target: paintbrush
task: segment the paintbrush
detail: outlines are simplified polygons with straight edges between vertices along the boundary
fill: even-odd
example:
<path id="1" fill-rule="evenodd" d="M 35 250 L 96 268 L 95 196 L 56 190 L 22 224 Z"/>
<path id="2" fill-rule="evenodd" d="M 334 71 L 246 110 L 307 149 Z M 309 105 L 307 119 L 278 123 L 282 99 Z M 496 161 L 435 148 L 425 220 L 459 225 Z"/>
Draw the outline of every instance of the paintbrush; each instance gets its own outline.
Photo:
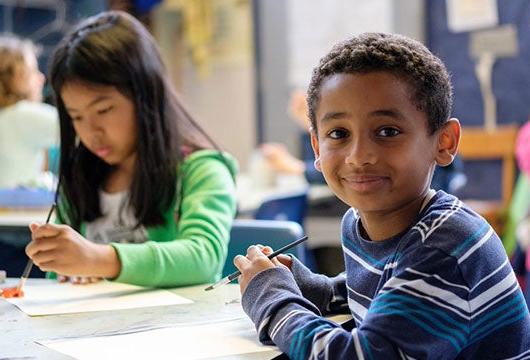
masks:
<path id="1" fill-rule="evenodd" d="M 23 272 L 22 276 L 21 276 L 19 284 L 17 288 L 17 292 L 21 292 L 24 286 L 26 281 L 29 276 L 33 266 L 33 260 L 29 259 Z M 54 202 L 51 207 L 48 213 L 45 224 L 48 224 L 50 220 L 52 214 L 56 206 L 56 203 Z"/>
<path id="2" fill-rule="evenodd" d="M 205 288 L 205 291 L 208 291 L 229 283 L 234 280 L 242 274 L 239 270 L 222 279 L 214 284 L 210 285 L 209 287 Z M 284 246 L 267 256 L 270 260 L 271 259 L 282 253 L 303 242 L 309 238 L 305 236 L 292 242 Z"/>

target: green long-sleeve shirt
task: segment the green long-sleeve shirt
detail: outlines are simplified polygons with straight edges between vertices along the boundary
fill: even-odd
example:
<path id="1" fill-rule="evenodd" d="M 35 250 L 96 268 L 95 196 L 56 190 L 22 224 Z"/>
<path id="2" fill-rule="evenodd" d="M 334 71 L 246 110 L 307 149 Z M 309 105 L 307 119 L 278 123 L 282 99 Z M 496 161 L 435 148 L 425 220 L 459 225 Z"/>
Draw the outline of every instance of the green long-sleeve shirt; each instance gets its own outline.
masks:
<path id="1" fill-rule="evenodd" d="M 160 226 L 147 228 L 148 241 L 140 244 L 110 243 L 116 250 L 121 263 L 121 271 L 115 281 L 145 286 L 170 287 L 212 282 L 219 279 L 226 258 L 230 227 L 236 211 L 235 187 L 233 179 L 237 170 L 236 161 L 229 154 L 224 154 L 225 161 L 222 161 L 220 154 L 212 150 L 201 150 L 193 153 L 186 158 L 178 170 L 181 184 L 177 190 L 181 194 L 180 203 L 174 202 L 168 211 L 164 214 L 165 224 Z M 81 225 L 81 234 L 85 234 L 86 223 Z"/>

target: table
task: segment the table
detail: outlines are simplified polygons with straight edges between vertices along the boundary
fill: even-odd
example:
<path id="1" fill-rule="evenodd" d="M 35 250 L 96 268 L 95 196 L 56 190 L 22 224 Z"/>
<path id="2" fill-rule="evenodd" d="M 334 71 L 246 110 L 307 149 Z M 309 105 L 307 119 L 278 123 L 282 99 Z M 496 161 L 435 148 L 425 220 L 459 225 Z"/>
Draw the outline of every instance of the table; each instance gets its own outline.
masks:
<path id="1" fill-rule="evenodd" d="M 28 226 L 32 222 L 38 222 L 42 223 L 45 222 L 49 209 L 50 208 L 44 208 L 36 210 L 22 210 L 0 209 L 0 230 L 9 229 L 22 229 L 26 230 Z"/>
<path id="2" fill-rule="evenodd" d="M 308 188 L 308 197 L 310 202 L 314 203 L 324 199 L 328 199 L 334 196 L 332 192 L 327 185 L 309 185 L 303 176 L 285 175 L 277 176 L 275 182 L 266 186 L 258 186 L 254 184 L 250 176 L 246 173 L 238 174 L 237 183 L 237 193 L 238 209 L 240 213 L 247 214 L 257 210 L 261 203 L 267 198 L 280 196 L 299 191 L 303 191 Z M 0 231 L 4 230 L 14 230 L 26 232 L 28 225 L 32 222 L 38 222 L 42 223 L 45 221 L 49 208 L 34 210 L 16 210 L 0 209 Z"/>
<path id="3" fill-rule="evenodd" d="M 172 289 L 176 293 L 194 301 L 194 304 L 155 307 L 115 311 L 108 311 L 35 317 L 30 317 L 8 302 L 0 298 L 0 328 L 2 332 L 0 339 L 0 358 L 48 359 L 63 360 L 71 358 L 34 342 L 36 340 L 55 338 L 92 335 L 98 333 L 126 329 L 142 325 L 167 325 L 208 319 L 212 321 L 226 319 L 236 316 L 245 316 L 239 301 L 239 287 L 233 283 L 208 292 L 204 291 L 204 285 Z M 280 354 L 277 349 L 265 352 L 253 353 L 227 357 L 216 357 L 215 360 L 225 360 L 232 359 L 237 360 L 250 359 L 255 360 L 270 359 Z M 15 285 L 18 279 L 8 279 L 7 283 L 1 286 Z M 29 279 L 28 282 L 46 281 L 41 279 Z"/>

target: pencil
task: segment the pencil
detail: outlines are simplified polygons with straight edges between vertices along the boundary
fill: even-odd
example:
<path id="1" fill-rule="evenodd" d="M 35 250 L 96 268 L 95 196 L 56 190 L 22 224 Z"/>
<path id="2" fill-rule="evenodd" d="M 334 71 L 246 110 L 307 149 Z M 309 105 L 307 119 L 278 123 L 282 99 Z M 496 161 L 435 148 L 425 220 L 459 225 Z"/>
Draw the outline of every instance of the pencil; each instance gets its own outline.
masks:
<path id="1" fill-rule="evenodd" d="M 222 279 L 214 284 L 211 285 L 204 289 L 208 291 L 229 283 L 241 275 L 241 272 L 238 270 Z M 292 242 L 284 246 L 267 256 L 270 260 L 271 259 L 282 253 L 303 242 L 309 238 L 305 236 Z"/>
<path id="2" fill-rule="evenodd" d="M 20 292 L 23 288 L 27 279 L 29 276 L 33 266 L 33 260 L 29 259 L 24 270 L 17 288 L 17 291 Z M 56 203 L 53 203 L 48 213 L 46 220 L 46 224 L 48 224 L 50 220 L 52 214 L 56 206 Z"/>

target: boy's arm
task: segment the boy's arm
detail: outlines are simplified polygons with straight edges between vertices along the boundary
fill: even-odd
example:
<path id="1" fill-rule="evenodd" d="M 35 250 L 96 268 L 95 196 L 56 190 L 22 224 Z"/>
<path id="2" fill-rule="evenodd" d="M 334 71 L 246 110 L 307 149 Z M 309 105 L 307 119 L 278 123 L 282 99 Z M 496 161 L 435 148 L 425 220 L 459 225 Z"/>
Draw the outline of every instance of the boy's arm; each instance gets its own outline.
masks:
<path id="1" fill-rule="evenodd" d="M 471 324 L 467 300 L 467 287 L 463 281 L 458 266 L 453 258 L 441 255 L 434 250 L 417 259 L 411 261 L 412 268 L 396 270 L 380 291 L 371 301 L 362 319 L 356 318 L 359 327 L 347 332 L 336 324 L 323 318 L 315 305 L 310 301 L 304 298 L 291 273 L 285 268 L 276 267 L 258 273 L 249 283 L 242 300 L 243 308 L 255 324 L 261 341 L 267 343 L 274 342 L 293 359 L 319 358 L 334 359 L 355 358 L 389 359 L 410 356 L 416 358 L 455 358 L 469 343 Z M 448 271 L 439 279 L 437 267 Z M 351 306 L 359 308 L 363 305 L 352 299 Z"/>
<path id="2" fill-rule="evenodd" d="M 296 258 L 292 257 L 291 271 L 303 297 L 311 301 L 318 309 L 321 314 L 338 313 L 348 312 L 346 287 L 345 282 L 346 278 L 346 274 L 342 273 L 332 278 L 319 274 L 313 273 Z"/>

